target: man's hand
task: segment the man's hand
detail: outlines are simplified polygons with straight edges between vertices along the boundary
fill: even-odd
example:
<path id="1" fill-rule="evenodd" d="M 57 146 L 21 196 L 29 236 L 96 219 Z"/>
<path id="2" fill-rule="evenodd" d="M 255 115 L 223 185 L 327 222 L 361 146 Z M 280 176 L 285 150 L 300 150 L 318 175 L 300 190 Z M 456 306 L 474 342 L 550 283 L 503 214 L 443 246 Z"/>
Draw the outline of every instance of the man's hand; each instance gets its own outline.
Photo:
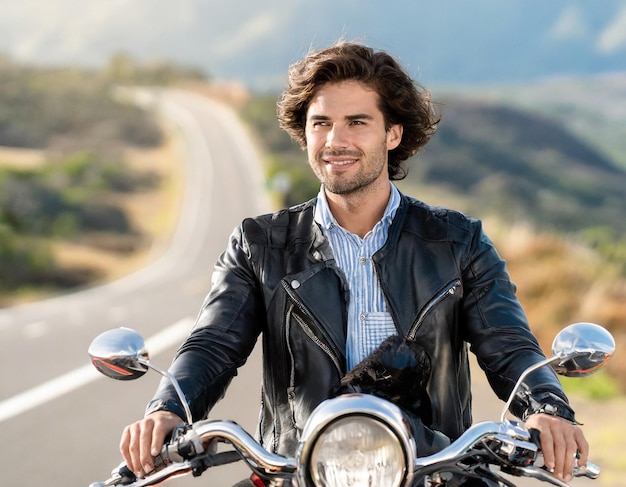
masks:
<path id="1" fill-rule="evenodd" d="M 123 432 L 120 444 L 120 451 L 128 467 L 139 479 L 154 469 L 154 462 L 153 458 L 159 454 L 164 443 L 165 437 L 179 425 L 184 422 L 180 417 L 173 413 L 165 411 L 156 411 L 143 419 L 132 424 L 126 427 Z"/>
<path id="2" fill-rule="evenodd" d="M 589 446 L 580 427 L 562 418 L 541 413 L 537 413 L 527 417 L 526 424 L 527 429 L 537 429 L 540 433 L 540 441 L 546 467 L 553 470 L 554 476 L 568 483 L 572 478 L 573 467 L 576 460 L 579 467 L 585 467 L 588 459 Z"/>

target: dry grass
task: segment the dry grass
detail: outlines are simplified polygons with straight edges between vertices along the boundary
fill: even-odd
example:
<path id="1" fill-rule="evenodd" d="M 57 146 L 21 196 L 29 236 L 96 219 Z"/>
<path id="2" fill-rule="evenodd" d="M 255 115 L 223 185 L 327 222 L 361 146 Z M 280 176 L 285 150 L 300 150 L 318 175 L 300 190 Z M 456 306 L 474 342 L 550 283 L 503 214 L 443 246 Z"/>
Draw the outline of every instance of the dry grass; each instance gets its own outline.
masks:
<path id="1" fill-rule="evenodd" d="M 518 287 L 518 295 L 527 313 L 531 326 L 541 343 L 544 350 L 549 353 L 553 338 L 558 331 L 569 323 L 585 321 L 598 323 L 611 331 L 616 339 L 617 347 L 614 359 L 608 364 L 608 370 L 620 382 L 622 391 L 626 391 L 626 317 L 626 280 L 603 262 L 599 256 L 589 249 L 556 235 L 538 234 L 528 227 L 519 225 L 507 228 L 501 227 L 492 237 L 506 261 L 512 278 Z"/>
<path id="2" fill-rule="evenodd" d="M 39 167 L 45 162 L 45 158 L 43 152 L 39 150 L 5 147 L 0 147 L 0 166 L 13 168 L 32 169 Z"/>

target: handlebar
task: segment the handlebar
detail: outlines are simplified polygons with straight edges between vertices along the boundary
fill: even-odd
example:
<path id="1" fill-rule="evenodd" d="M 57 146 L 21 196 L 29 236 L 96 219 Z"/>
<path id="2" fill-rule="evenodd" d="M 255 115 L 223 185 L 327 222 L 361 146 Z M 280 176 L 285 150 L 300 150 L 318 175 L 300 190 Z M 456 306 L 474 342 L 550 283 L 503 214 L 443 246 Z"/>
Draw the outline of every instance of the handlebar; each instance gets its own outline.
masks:
<path id="1" fill-rule="evenodd" d="M 204 471 L 206 468 L 242 460 L 246 462 L 251 470 L 260 475 L 284 479 L 291 478 L 297 469 L 296 459 L 271 453 L 266 450 L 248 433 L 234 421 L 207 420 L 198 422 L 177 435 L 163 447 L 154 471 L 142 479 L 137 479 L 123 464 L 114 471 L 111 478 L 105 482 L 93 483 L 89 487 L 106 487 L 120 485 L 136 487 L 144 487 L 157 485 L 171 477 Z M 507 421 L 503 422 L 484 422 L 473 425 L 453 443 L 436 454 L 415 459 L 415 474 L 420 477 L 453 467 L 462 459 L 477 454 L 479 446 L 490 440 L 503 441 L 514 450 L 522 449 L 533 461 L 538 453 L 538 447 L 531 439 L 530 433 L 517 422 Z M 547 469 L 535 466 L 513 465 L 512 475 L 529 477 L 551 483 L 559 487 L 569 486 L 555 477 Z M 586 468 L 575 467 L 573 475 L 577 477 L 586 476 L 593 479 L 599 477 L 600 469 L 595 465 L 589 462 Z M 206 450 L 214 442 L 230 443 L 235 451 L 212 453 Z M 494 464 L 506 464 L 505 460 L 501 458 Z"/>

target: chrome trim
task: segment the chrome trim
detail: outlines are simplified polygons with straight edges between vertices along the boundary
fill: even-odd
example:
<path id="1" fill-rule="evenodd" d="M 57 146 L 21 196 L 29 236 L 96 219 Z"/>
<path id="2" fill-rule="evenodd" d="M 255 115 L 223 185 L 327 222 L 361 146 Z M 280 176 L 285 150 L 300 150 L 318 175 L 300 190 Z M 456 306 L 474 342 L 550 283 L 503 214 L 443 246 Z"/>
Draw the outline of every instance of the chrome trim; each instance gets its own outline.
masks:
<path id="1" fill-rule="evenodd" d="M 385 424 L 396 436 L 401 445 L 405 456 L 406 474 L 403 485 L 407 486 L 411 485 L 414 472 L 414 459 L 416 455 L 416 446 L 409 425 L 400 408 L 390 402 L 372 395 L 355 393 L 342 395 L 322 402 L 313 412 L 309 418 L 300 438 L 296 455 L 296 464 L 303 466 L 296 473 L 301 486 L 307 485 L 308 469 L 311 454 L 317 439 L 327 426 L 338 419 L 353 416 L 362 416 L 376 419 Z"/>
<path id="2" fill-rule="evenodd" d="M 510 422 L 508 425 L 496 422 L 481 422 L 472 426 L 456 440 L 447 447 L 435 454 L 425 457 L 420 457 L 415 459 L 415 469 L 419 471 L 420 475 L 425 475 L 434 471 L 441 466 L 453 463 L 470 451 L 481 439 L 495 436 L 499 434 L 510 434 L 511 430 L 506 426 L 511 426 Z M 519 429 L 515 428 L 516 432 Z"/>
<path id="3" fill-rule="evenodd" d="M 286 478 L 291 477 L 297 469 L 297 464 L 295 459 L 291 457 L 286 457 L 268 452 L 248 433 L 234 421 L 215 421 L 203 421 L 195 423 L 192 428 L 192 432 L 201 437 L 204 443 L 217 439 L 229 442 L 241 455 L 243 459 L 253 471 L 261 475 L 269 475 Z"/>

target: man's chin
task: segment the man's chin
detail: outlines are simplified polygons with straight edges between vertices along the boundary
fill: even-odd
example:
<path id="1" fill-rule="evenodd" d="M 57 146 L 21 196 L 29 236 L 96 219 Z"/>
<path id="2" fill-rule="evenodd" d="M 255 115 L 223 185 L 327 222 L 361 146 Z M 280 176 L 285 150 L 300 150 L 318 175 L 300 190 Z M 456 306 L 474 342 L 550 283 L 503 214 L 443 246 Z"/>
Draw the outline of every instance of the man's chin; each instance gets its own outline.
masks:
<path id="1" fill-rule="evenodd" d="M 333 194 L 340 195 L 346 195 L 351 194 L 360 190 L 361 186 L 357 184 L 341 184 L 333 183 L 329 184 L 324 182 L 324 188 L 329 192 Z"/>

